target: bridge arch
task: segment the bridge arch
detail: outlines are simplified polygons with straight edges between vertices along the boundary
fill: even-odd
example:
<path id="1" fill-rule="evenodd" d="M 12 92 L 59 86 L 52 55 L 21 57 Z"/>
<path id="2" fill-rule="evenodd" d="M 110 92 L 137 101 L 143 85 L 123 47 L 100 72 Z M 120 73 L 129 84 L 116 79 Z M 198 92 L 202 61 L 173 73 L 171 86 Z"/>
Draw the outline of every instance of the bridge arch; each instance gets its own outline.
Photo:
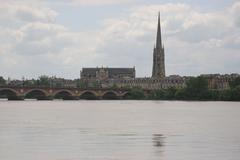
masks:
<path id="1" fill-rule="evenodd" d="M 35 99 L 42 100 L 47 99 L 48 94 L 47 91 L 46 91 L 42 89 L 32 89 L 28 91 L 25 93 L 25 98 L 28 99 Z"/>
<path id="2" fill-rule="evenodd" d="M 60 99 L 64 99 L 68 100 L 69 98 L 69 100 L 74 98 L 74 94 L 69 90 L 65 89 L 61 89 L 63 90 L 56 91 L 53 95 L 54 98 Z"/>
<path id="3" fill-rule="evenodd" d="M 107 91 L 102 94 L 102 99 L 109 100 L 114 100 L 119 99 L 118 93 L 114 91 L 110 90 L 112 91 Z"/>
<path id="4" fill-rule="evenodd" d="M 82 92 L 79 97 L 81 99 L 90 100 L 94 100 L 98 99 L 98 97 L 97 93 L 93 91 L 87 91 L 89 90 Z"/>
<path id="5" fill-rule="evenodd" d="M 0 91 L 0 98 L 9 98 L 7 99 L 16 98 L 18 94 L 19 93 L 15 90 L 10 88 L 1 88 Z"/>

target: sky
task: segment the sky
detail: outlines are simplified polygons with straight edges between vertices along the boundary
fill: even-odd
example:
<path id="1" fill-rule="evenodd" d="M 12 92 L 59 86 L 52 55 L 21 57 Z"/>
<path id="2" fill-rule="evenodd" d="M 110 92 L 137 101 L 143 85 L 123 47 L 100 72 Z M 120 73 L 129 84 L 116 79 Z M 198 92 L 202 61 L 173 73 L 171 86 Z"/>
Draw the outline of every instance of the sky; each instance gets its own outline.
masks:
<path id="1" fill-rule="evenodd" d="M 218 73 L 223 74 L 240 73 L 240 1 L 232 0 L 129 0 L 31 0 L 0 0 L 0 76 L 9 77 L 13 79 L 20 79 L 25 76 L 25 79 L 36 78 L 42 75 L 54 76 L 72 79 L 79 78 L 81 67 L 135 67 L 136 71 L 137 77 L 147 77 L 151 76 L 152 70 L 153 49 L 156 40 L 158 11 L 161 15 L 162 37 L 165 48 L 165 55 L 166 75 L 194 76 L 202 74 Z"/>

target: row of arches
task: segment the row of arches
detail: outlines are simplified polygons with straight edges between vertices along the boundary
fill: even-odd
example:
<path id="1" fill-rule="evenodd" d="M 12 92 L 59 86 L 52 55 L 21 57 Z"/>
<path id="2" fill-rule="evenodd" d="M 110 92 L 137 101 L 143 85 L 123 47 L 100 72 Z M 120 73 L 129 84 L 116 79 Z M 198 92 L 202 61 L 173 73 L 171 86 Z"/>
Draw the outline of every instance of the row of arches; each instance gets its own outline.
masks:
<path id="1" fill-rule="evenodd" d="M 113 91 L 108 91 L 103 94 L 103 96 L 99 97 L 93 92 L 91 91 L 86 91 L 83 93 L 78 97 L 73 96 L 73 95 L 70 91 L 66 90 L 62 90 L 55 93 L 53 96 L 49 97 L 45 91 L 40 89 L 35 89 L 26 93 L 22 99 L 35 99 L 39 100 L 56 99 L 70 100 L 79 99 L 93 100 L 102 99 L 111 100 L 124 99 L 128 99 L 129 95 L 128 93 L 125 94 L 121 97 L 120 97 Z M 12 89 L 3 89 L 1 90 L 0 91 L 0 98 L 6 98 L 10 100 L 18 100 L 19 98 L 16 91 Z"/>

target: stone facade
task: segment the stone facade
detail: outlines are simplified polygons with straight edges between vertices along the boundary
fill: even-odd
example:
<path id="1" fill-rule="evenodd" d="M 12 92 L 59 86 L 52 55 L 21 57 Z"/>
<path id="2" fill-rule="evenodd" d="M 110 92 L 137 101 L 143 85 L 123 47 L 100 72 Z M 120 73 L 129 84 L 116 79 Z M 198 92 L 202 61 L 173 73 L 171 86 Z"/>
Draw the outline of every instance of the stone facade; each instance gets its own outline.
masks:
<path id="1" fill-rule="evenodd" d="M 228 89 L 230 88 L 229 83 L 231 81 L 240 76 L 239 74 L 226 74 L 222 75 L 218 74 L 204 74 L 200 75 L 208 79 L 208 87 L 209 89 L 218 90 L 223 90 Z"/>
<path id="2" fill-rule="evenodd" d="M 186 81 L 191 77 L 182 77 L 175 75 L 171 76 L 170 76 L 159 79 L 147 78 L 139 78 L 128 80 L 115 80 L 111 83 L 109 83 L 109 85 L 113 84 L 121 88 L 128 87 L 126 88 L 141 87 L 139 88 L 154 90 L 172 88 L 176 88 L 180 89 L 185 87 L 186 85 Z"/>
<path id="3" fill-rule="evenodd" d="M 136 87 L 140 87 L 144 89 L 156 90 L 161 89 L 175 88 L 180 89 L 186 87 L 186 83 L 191 77 L 186 76 L 170 75 L 172 76 L 165 77 L 161 79 L 145 78 L 139 78 L 128 80 L 115 80 L 114 82 L 110 83 L 109 84 L 109 85 L 113 85 L 114 84 L 119 87 L 127 87 L 131 88 Z M 212 90 L 225 90 L 230 88 L 229 84 L 230 82 L 231 81 L 240 76 L 239 74 L 227 74 L 223 75 L 217 74 L 203 74 L 205 75 L 200 75 L 204 77 L 208 80 L 208 88 Z"/>
<path id="4" fill-rule="evenodd" d="M 113 79 L 130 79 L 135 78 L 135 68 L 106 68 L 100 67 L 102 68 L 83 68 L 80 74 L 81 74 L 81 80 L 92 80 L 103 81 L 107 81 Z"/>

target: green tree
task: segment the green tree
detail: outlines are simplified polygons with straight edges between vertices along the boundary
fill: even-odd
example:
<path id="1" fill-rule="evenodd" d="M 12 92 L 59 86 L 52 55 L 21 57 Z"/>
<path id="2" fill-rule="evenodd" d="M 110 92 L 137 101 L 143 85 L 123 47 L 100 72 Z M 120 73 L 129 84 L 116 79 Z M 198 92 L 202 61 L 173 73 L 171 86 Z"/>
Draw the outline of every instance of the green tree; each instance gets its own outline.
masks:
<path id="1" fill-rule="evenodd" d="M 25 80 L 24 82 L 24 86 L 29 87 L 35 86 L 34 85 L 34 81 L 32 80 Z"/>
<path id="2" fill-rule="evenodd" d="M 208 93 L 208 98 L 206 99 L 211 100 L 216 100 L 214 101 L 218 100 L 221 100 L 221 91 L 217 90 L 209 90 Z"/>
<path id="3" fill-rule="evenodd" d="M 232 99 L 232 92 L 229 88 L 228 90 L 224 90 L 220 92 L 220 100 L 227 101 L 233 100 Z"/>
<path id="4" fill-rule="evenodd" d="M 62 82 L 56 82 L 54 86 L 53 87 L 61 88 L 65 86 L 64 85 Z"/>
<path id="5" fill-rule="evenodd" d="M 230 88 L 231 89 L 226 90 L 221 93 L 221 100 L 230 101 L 240 101 L 240 77 L 238 77 L 229 82 Z"/>
<path id="6" fill-rule="evenodd" d="M 88 83 L 83 81 L 79 79 L 77 81 L 77 87 L 80 88 L 87 88 L 88 87 Z"/>
<path id="7" fill-rule="evenodd" d="M 176 88 L 167 88 L 169 89 L 164 89 L 152 91 L 149 96 L 148 98 L 150 99 L 159 100 L 171 100 L 175 99 L 175 95 L 177 90 Z"/>
<path id="8" fill-rule="evenodd" d="M 165 94 L 164 90 L 155 90 L 151 92 L 148 98 L 150 99 L 157 100 L 161 100 L 165 99 Z"/>
<path id="9" fill-rule="evenodd" d="M 6 81 L 1 75 L 0 78 L 0 85 L 6 85 Z"/>
<path id="10" fill-rule="evenodd" d="M 240 77 L 238 77 L 229 82 L 230 88 L 232 89 L 240 85 Z"/>
<path id="11" fill-rule="evenodd" d="M 175 95 L 177 91 L 177 89 L 172 87 L 165 90 L 165 99 L 167 100 L 171 100 L 175 99 Z"/>
<path id="12" fill-rule="evenodd" d="M 115 83 L 109 88 L 112 89 L 118 89 L 117 83 L 116 85 Z"/>
<path id="13" fill-rule="evenodd" d="M 240 101 L 240 85 L 237 86 L 231 90 L 231 100 L 236 101 Z"/>
<path id="14" fill-rule="evenodd" d="M 175 94 L 175 98 L 178 100 L 186 100 L 187 99 L 187 95 L 186 88 L 181 89 L 177 90 Z"/>
<path id="15" fill-rule="evenodd" d="M 141 100 L 146 98 L 144 92 L 142 88 L 137 88 L 139 87 L 135 88 L 132 88 L 129 92 L 130 97 L 129 95 L 129 97 L 130 99 Z"/>
<path id="16" fill-rule="evenodd" d="M 51 81 L 49 77 L 44 75 L 43 75 L 39 77 L 39 85 L 47 87 L 49 87 L 51 82 L 49 81 Z"/>
<path id="17" fill-rule="evenodd" d="M 91 82 L 90 86 L 93 88 L 98 88 L 100 86 L 98 81 L 94 81 L 92 82 Z"/>
<path id="18" fill-rule="evenodd" d="M 120 87 L 120 88 L 128 90 L 130 90 L 132 88 L 128 85 L 124 86 Z"/>
<path id="19" fill-rule="evenodd" d="M 204 100 L 209 98 L 208 86 L 208 82 L 207 79 L 201 76 L 195 78 L 191 78 L 189 81 L 188 80 L 186 84 L 187 86 L 185 90 L 186 94 L 185 92 L 186 99 L 197 100 Z"/>

